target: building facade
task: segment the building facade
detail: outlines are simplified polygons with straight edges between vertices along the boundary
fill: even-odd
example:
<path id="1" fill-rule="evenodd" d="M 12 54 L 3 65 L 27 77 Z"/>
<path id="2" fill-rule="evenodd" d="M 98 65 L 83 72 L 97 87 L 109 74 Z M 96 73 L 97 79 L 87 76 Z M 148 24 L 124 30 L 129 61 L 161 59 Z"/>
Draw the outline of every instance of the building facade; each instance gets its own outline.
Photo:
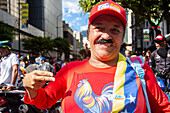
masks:
<path id="1" fill-rule="evenodd" d="M 11 27 L 18 29 L 16 32 L 15 38 L 12 43 L 12 47 L 14 51 L 18 54 L 22 55 L 26 54 L 30 54 L 29 51 L 23 49 L 22 44 L 22 39 L 26 38 L 37 37 L 50 37 L 54 38 L 59 37 L 63 38 L 63 33 L 62 14 L 62 0 L 52 0 L 48 1 L 46 0 L 0 0 L 0 21 L 6 24 Z M 29 3 L 29 12 L 28 27 L 26 28 L 22 28 L 21 22 L 22 16 L 21 12 L 22 8 L 22 3 Z M 57 56 L 57 53 L 51 53 L 52 56 Z"/>
<path id="2" fill-rule="evenodd" d="M 81 32 L 77 31 L 73 31 L 74 41 L 73 39 L 74 47 L 74 51 L 73 52 L 75 53 L 72 53 L 78 55 L 80 50 L 83 49 L 84 49 L 83 42 L 83 34 L 82 36 Z"/>
<path id="3" fill-rule="evenodd" d="M 31 0 L 27 0 L 27 1 L 29 4 L 29 23 L 34 26 L 43 31 L 44 31 L 44 36 L 46 37 L 50 37 L 54 38 L 59 37 L 63 38 L 63 33 L 62 16 L 62 0 Z"/>
<path id="4" fill-rule="evenodd" d="M 21 8 L 20 4 L 25 3 L 25 0 L 0 0 L 0 21 L 4 23 L 13 28 L 17 29 L 19 30 L 16 30 L 15 36 L 14 34 L 14 39 L 12 45 L 13 50 L 18 54 L 24 55 L 22 54 L 28 53 L 28 51 L 24 50 L 23 51 L 22 42 L 21 40 L 25 38 L 31 38 L 29 37 L 39 36 L 44 37 L 44 32 L 41 30 L 29 24 L 29 27 L 25 29 L 22 29 L 21 26 L 21 14 L 19 12 L 19 8 Z"/>
<path id="5" fill-rule="evenodd" d="M 71 52 L 70 51 L 70 55 L 65 55 L 65 60 L 68 61 L 73 58 L 72 54 L 74 53 L 74 42 L 73 31 L 69 26 L 67 23 L 66 24 L 64 20 L 63 22 L 63 32 L 64 38 L 67 38 L 69 40 Z"/>

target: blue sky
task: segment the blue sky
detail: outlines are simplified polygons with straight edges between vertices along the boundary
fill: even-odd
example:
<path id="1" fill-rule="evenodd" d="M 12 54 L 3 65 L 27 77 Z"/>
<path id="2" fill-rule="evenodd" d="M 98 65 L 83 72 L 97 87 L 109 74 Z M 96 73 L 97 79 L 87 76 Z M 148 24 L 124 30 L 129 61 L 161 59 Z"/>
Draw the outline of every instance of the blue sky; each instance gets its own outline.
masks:
<path id="1" fill-rule="evenodd" d="M 78 5 L 78 1 L 80 0 L 62 0 L 63 15 L 61 16 L 63 16 L 63 20 L 68 24 L 70 25 L 68 26 L 72 28 L 72 30 L 77 31 L 82 31 L 87 30 L 88 25 L 88 21 L 89 13 L 86 13 L 86 15 Z"/>

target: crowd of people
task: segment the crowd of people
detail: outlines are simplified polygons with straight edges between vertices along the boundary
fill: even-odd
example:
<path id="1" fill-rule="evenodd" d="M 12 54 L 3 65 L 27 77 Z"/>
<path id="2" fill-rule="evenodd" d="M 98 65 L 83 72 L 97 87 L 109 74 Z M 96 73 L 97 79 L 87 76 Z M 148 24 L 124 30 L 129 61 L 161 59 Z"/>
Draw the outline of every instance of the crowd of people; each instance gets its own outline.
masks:
<path id="1" fill-rule="evenodd" d="M 127 26 L 126 13 L 125 9 L 116 3 L 110 0 L 108 0 L 96 5 L 91 9 L 90 14 L 87 35 L 87 37 L 90 43 L 90 54 L 89 58 L 81 61 L 73 61 L 65 65 L 62 61 L 54 60 L 53 66 L 57 66 L 55 72 L 50 72 L 47 70 L 38 69 L 47 61 L 44 57 L 39 57 L 35 60 L 38 65 L 34 71 L 26 72 L 22 82 L 26 90 L 24 101 L 27 104 L 33 105 L 41 109 L 45 109 L 49 108 L 62 98 L 61 105 L 63 112 L 68 113 L 105 113 L 103 112 L 112 113 L 124 112 L 157 113 L 170 113 L 170 103 L 167 96 L 158 85 L 155 75 L 150 67 L 151 66 L 160 71 L 165 68 L 169 71 L 170 52 L 166 45 L 167 45 L 164 36 L 160 35 L 155 38 L 155 44 L 157 48 L 164 48 L 167 52 L 167 57 L 163 58 L 157 53 L 157 49 L 152 54 L 149 50 L 143 53 L 143 57 L 146 62 L 141 59 L 139 63 L 141 62 L 141 67 L 138 65 L 137 69 L 141 69 L 137 72 L 127 59 L 133 57 L 128 49 L 125 53 L 125 56 L 120 53 L 120 49 L 124 39 L 126 27 Z M 16 56 L 10 52 L 11 47 L 8 42 L 1 42 L 0 51 L 2 57 L 1 60 L 1 77 L 0 81 L 6 83 L 8 89 L 14 85 L 16 80 L 18 67 L 20 65 L 29 67 L 23 63 L 19 64 L 19 61 Z M 11 73 L 7 74 L 4 75 L 4 70 L 5 70 Z M 6 62 L 3 62 L 9 58 L 13 60 Z M 45 82 L 49 82 L 49 84 L 44 87 Z M 141 82 L 141 73 L 144 77 Z M 7 80 L 5 76 L 11 77 Z M 5 79 L 8 81 L 1 81 Z M 3 66 L 8 63 L 9 65 Z"/>
<path id="2" fill-rule="evenodd" d="M 166 41 L 166 39 L 163 35 L 159 35 L 154 39 L 155 43 L 156 50 L 155 50 L 151 52 L 151 50 L 147 49 L 147 50 L 142 52 L 143 59 L 144 59 L 147 64 L 149 64 L 149 66 L 153 69 L 154 73 L 161 72 L 159 73 L 164 72 L 165 74 L 160 77 L 164 80 L 166 88 L 165 90 L 169 92 L 170 90 L 170 50 L 169 45 Z M 163 47 L 165 51 L 161 51 L 166 53 L 166 58 L 162 57 L 162 54 L 161 56 L 159 52 L 158 54 L 158 50 L 161 46 L 162 49 Z M 133 56 L 130 50 L 126 50 L 125 52 L 125 56 L 128 57 L 129 57 Z"/>
<path id="3" fill-rule="evenodd" d="M 48 108 L 54 104 L 59 100 L 62 99 L 61 105 L 63 112 L 68 113 L 93 113 L 91 112 L 101 113 L 108 112 L 106 113 L 123 112 L 136 112 L 147 113 L 145 112 L 153 113 L 170 112 L 170 103 L 166 94 L 162 91 L 157 82 L 154 74 L 152 70 L 149 65 L 145 63 L 138 74 L 143 74 L 146 84 L 147 97 L 145 97 L 143 91 L 145 87 L 143 87 L 137 74 L 135 74 L 135 71 L 123 55 L 119 52 L 124 38 L 127 22 L 126 17 L 126 13 L 123 7 L 110 0 L 108 0 L 94 6 L 91 10 L 90 14 L 87 34 L 88 39 L 90 43 L 90 57 L 82 61 L 74 61 L 69 63 L 65 66 L 59 70 L 59 72 L 54 76 L 51 72 L 37 70 L 27 74 L 22 81 L 27 92 L 24 99 L 25 103 L 34 105 L 42 109 Z M 46 81 L 51 81 L 44 89 L 42 87 Z"/>
<path id="4" fill-rule="evenodd" d="M 0 64 L 0 88 L 2 88 L 4 90 L 12 90 L 21 87 L 23 87 L 22 80 L 24 78 L 25 74 L 35 70 L 41 70 L 53 72 L 54 76 L 64 65 L 66 65 L 67 62 L 60 60 L 55 58 L 54 60 L 49 60 L 44 57 L 39 57 L 35 58 L 30 61 L 29 56 L 30 55 L 26 55 L 20 56 L 12 52 L 11 51 L 12 46 L 9 40 L 3 40 L 5 41 L 0 41 L 0 57 L 1 55 Z"/>

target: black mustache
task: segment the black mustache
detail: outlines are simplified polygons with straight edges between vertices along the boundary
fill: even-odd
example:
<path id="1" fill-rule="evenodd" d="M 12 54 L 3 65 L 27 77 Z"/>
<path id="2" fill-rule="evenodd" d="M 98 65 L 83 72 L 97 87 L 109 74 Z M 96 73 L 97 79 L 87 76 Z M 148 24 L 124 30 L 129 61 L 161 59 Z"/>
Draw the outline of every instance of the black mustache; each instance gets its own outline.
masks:
<path id="1" fill-rule="evenodd" d="M 101 39 L 96 42 L 98 43 L 112 43 L 114 42 L 110 39 L 106 40 L 107 39 Z"/>

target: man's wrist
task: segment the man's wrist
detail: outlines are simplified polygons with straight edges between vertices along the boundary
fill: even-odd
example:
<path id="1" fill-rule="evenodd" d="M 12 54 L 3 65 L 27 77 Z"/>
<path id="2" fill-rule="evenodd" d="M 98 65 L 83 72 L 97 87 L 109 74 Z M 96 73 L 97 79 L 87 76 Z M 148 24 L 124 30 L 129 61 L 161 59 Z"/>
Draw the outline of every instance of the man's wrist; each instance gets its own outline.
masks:
<path id="1" fill-rule="evenodd" d="M 10 84 L 11 85 L 7 85 L 13 87 L 15 86 L 11 84 Z"/>

